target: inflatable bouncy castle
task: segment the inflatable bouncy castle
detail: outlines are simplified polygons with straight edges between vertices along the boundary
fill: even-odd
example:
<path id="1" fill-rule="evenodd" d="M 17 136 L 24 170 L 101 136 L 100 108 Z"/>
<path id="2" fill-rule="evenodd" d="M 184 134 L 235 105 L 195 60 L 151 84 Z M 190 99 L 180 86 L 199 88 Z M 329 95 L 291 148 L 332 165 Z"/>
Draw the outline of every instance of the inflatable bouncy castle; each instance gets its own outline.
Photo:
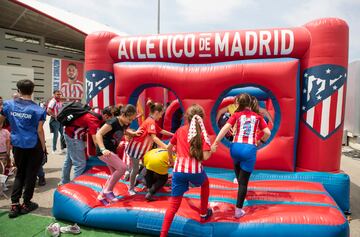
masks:
<path id="1" fill-rule="evenodd" d="M 236 201 L 237 185 L 233 183 L 234 176 L 228 141 L 224 139 L 218 150 L 205 164 L 210 183 L 210 204 L 215 213 L 207 223 L 200 223 L 198 212 L 200 188 L 193 188 L 187 193 L 168 233 L 173 236 L 349 236 L 349 226 L 344 213 L 349 212 L 349 177 L 340 170 L 341 146 L 345 105 L 348 56 L 348 26 L 342 19 L 326 18 L 310 22 L 301 27 L 198 33 L 190 33 L 142 36 L 119 36 L 110 32 L 95 32 L 86 38 L 85 57 L 88 103 L 93 106 L 103 107 L 109 105 L 123 103 L 136 104 L 141 93 L 150 87 L 162 87 L 174 94 L 178 100 L 170 104 L 164 120 L 164 126 L 169 126 L 172 114 L 179 109 L 185 110 L 194 103 L 200 104 L 206 111 L 205 125 L 211 139 L 214 139 L 219 130 L 216 119 L 216 112 L 238 93 L 247 92 L 271 105 L 274 117 L 271 136 L 267 143 L 259 147 L 256 164 L 256 171 L 252 173 L 244 208 L 247 214 L 242 219 L 234 219 L 232 215 Z M 159 234 L 170 194 L 168 186 L 158 193 L 158 201 L 146 202 L 140 186 L 137 195 L 129 197 L 125 181 L 118 181 L 114 191 L 120 201 L 104 207 L 96 198 L 109 174 L 108 169 L 93 156 L 88 163 L 88 170 L 70 183 L 59 187 L 54 194 L 53 214 L 57 218 L 95 227 L 155 235 Z"/>

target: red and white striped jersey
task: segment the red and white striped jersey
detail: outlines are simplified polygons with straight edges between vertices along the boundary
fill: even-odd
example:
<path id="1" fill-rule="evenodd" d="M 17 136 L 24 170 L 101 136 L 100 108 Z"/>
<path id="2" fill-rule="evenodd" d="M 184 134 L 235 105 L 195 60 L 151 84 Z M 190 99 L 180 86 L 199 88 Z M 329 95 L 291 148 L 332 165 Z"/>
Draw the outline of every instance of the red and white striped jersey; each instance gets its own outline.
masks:
<path id="1" fill-rule="evenodd" d="M 188 124 L 179 128 L 171 139 L 170 142 L 172 145 L 176 146 L 176 151 L 177 157 L 175 161 L 173 173 L 174 172 L 191 173 L 193 174 L 197 173 L 201 173 L 203 169 L 201 162 L 190 156 L 190 143 L 187 141 L 188 137 L 189 126 Z M 203 151 L 210 151 L 210 145 L 206 143 L 204 137 L 203 139 Z"/>
<path id="2" fill-rule="evenodd" d="M 158 126 L 156 122 L 153 118 L 149 117 L 141 124 L 141 125 L 138 130 L 142 131 L 141 135 L 137 137 L 135 137 L 130 141 L 128 146 L 126 150 L 126 153 L 131 157 L 135 159 L 141 159 L 145 153 L 151 149 L 153 145 L 153 140 L 151 136 L 152 134 L 156 134 L 160 132 L 161 132 L 162 128 Z"/>
<path id="3" fill-rule="evenodd" d="M 129 144 L 129 142 L 124 140 L 122 140 L 119 144 L 119 149 L 117 150 L 121 150 L 121 156 L 120 156 L 122 160 L 126 165 L 128 167 L 132 166 L 131 165 L 131 160 L 129 156 L 125 151 L 127 148 Z M 118 155 L 120 155 L 119 152 Z"/>
<path id="4" fill-rule="evenodd" d="M 65 131 L 66 135 L 74 139 L 79 139 L 83 140 L 84 136 L 87 132 L 91 135 L 95 135 L 97 131 L 101 126 L 102 121 L 100 120 L 95 116 L 89 113 L 86 113 L 72 122 L 71 124 L 65 127 Z"/>
<path id="5" fill-rule="evenodd" d="M 227 122 L 228 123 L 233 127 L 236 123 L 236 130 L 233 142 L 243 143 L 250 144 L 256 144 L 257 142 L 257 138 L 256 134 L 258 130 L 262 130 L 261 131 L 267 127 L 267 125 L 263 117 L 252 111 L 247 109 L 244 110 L 240 112 L 236 112 L 231 116 Z"/>
<path id="6" fill-rule="evenodd" d="M 75 83 L 71 84 L 67 82 L 62 83 L 61 87 L 61 91 L 64 97 L 68 97 L 77 98 L 81 99 L 83 97 L 84 91 L 82 82 L 77 80 Z"/>
<path id="7" fill-rule="evenodd" d="M 49 102 L 47 108 L 49 108 L 54 113 L 55 117 L 58 115 L 59 111 L 62 107 L 62 102 L 60 101 L 58 101 L 54 98 L 52 98 Z"/>

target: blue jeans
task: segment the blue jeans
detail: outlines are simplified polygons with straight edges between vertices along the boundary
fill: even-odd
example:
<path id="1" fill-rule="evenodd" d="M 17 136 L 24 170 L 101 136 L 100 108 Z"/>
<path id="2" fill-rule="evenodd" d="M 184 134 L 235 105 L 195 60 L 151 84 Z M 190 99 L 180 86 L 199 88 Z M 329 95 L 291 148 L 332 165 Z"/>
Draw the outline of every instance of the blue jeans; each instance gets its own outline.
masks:
<path id="1" fill-rule="evenodd" d="M 60 122 L 56 120 L 53 118 L 51 118 L 49 124 L 50 128 L 50 132 L 53 133 L 52 150 L 55 151 L 56 151 L 56 149 L 58 136 L 59 132 L 60 134 L 61 149 L 63 149 L 66 147 L 63 134 L 63 127 Z"/>
<path id="2" fill-rule="evenodd" d="M 81 175 L 84 171 L 86 167 L 85 146 L 85 145 L 84 141 L 77 139 L 70 138 L 70 137 L 65 134 L 64 133 L 65 140 L 67 147 L 67 152 L 62 171 L 62 179 L 61 183 L 64 184 L 70 182 L 70 177 L 71 167 L 74 166 L 74 178 L 75 178 Z"/>

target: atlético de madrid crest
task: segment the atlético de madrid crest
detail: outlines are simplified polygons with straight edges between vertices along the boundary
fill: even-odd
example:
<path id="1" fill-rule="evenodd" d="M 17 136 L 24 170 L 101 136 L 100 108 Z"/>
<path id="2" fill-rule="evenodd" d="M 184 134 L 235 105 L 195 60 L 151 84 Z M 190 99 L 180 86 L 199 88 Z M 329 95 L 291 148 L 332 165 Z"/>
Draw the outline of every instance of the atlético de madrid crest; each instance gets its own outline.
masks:
<path id="1" fill-rule="evenodd" d="M 346 68 L 336 65 L 326 64 L 306 69 L 303 73 L 303 85 L 302 92 L 301 117 L 302 119 L 310 129 L 323 139 L 326 139 L 333 134 L 342 123 L 344 115 L 345 91 L 347 72 Z"/>

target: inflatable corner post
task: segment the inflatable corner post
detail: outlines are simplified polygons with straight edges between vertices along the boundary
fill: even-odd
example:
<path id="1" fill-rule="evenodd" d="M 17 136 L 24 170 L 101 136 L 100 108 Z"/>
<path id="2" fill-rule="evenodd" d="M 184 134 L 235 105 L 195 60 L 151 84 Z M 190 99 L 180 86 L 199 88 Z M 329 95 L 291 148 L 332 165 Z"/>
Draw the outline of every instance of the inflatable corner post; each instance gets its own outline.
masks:
<path id="1" fill-rule="evenodd" d="M 262 236 L 267 234 L 293 236 L 349 236 L 349 227 L 342 211 L 349 211 L 349 177 L 340 172 L 341 142 L 343 128 L 348 56 L 348 26 L 343 20 L 335 18 L 325 18 L 313 21 L 300 27 L 256 30 L 242 30 L 204 33 L 189 33 L 143 36 L 118 36 L 109 32 L 100 32 L 89 35 L 86 39 L 85 56 L 87 88 L 87 100 L 90 105 L 102 107 L 120 103 L 130 103 L 136 105 L 139 96 L 146 88 L 157 87 L 165 88 L 177 97 L 178 102 L 172 102 L 165 114 L 164 125 L 167 129 L 171 128 L 171 115 L 180 108 L 185 110 L 194 103 L 202 105 L 205 112 L 205 126 L 212 140 L 219 131 L 216 119 L 217 110 L 234 100 L 228 97 L 243 92 L 254 93 L 271 104 L 271 109 L 275 116 L 271 137 L 267 143 L 258 149 L 256 169 L 251 178 L 245 204 L 246 216 L 240 220 L 233 220 L 232 214 L 236 197 L 237 185 L 232 183 L 234 176 L 232 171 L 233 165 L 228 149 L 229 142 L 224 141 L 210 159 L 204 163 L 211 185 L 210 202 L 215 211 L 214 218 L 207 223 L 200 223 L 195 207 L 199 204 L 199 188 L 191 189 L 185 198 L 170 230 L 173 236 L 223 236 L 224 231 L 231 236 L 241 235 Z M 160 191 L 159 200 L 153 203 L 145 203 L 142 191 L 136 198 L 128 197 L 126 185 L 121 181 L 116 185 L 116 192 L 122 200 L 110 207 L 102 207 L 94 198 L 110 172 L 105 167 L 95 166 L 71 183 L 60 187 L 54 194 L 54 216 L 97 227 L 153 234 L 158 234 L 168 202 L 169 190 Z M 75 215 L 66 211 L 65 204 L 79 211 Z M 76 195 L 71 195 L 73 188 Z"/>

